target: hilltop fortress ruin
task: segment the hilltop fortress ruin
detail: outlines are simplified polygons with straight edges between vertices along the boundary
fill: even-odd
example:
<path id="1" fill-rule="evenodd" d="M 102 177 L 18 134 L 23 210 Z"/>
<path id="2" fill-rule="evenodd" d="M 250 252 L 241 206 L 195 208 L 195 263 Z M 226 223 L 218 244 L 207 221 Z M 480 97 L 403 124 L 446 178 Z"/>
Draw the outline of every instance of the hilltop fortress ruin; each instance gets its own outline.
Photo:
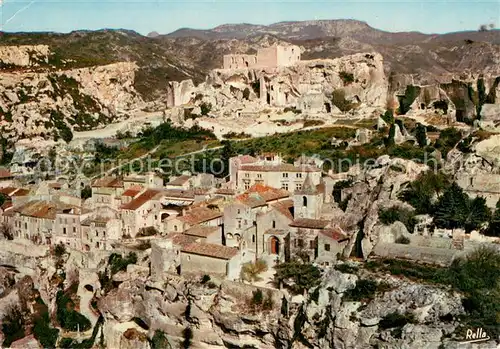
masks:
<path id="1" fill-rule="evenodd" d="M 233 69 L 256 68 L 266 68 L 290 66 L 301 60 L 301 54 L 300 47 L 294 45 L 286 46 L 277 45 L 267 48 L 260 48 L 256 55 L 240 54 L 234 54 L 224 55 L 223 60 L 223 69 Z"/>

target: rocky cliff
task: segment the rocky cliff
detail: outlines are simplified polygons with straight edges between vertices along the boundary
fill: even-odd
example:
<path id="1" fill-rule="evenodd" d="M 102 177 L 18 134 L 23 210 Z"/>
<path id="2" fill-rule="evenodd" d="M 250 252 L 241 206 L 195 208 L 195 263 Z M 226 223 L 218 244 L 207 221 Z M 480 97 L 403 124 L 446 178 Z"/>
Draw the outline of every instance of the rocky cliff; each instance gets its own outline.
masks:
<path id="1" fill-rule="evenodd" d="M 40 62 L 48 63 L 52 54 L 46 46 L 34 46 L 4 47 L 0 51 L 0 61 L 9 66 L 0 73 L 0 126 L 3 138 L 11 142 L 21 138 L 30 138 L 35 137 L 71 139 L 71 132 L 92 129 L 126 117 L 130 111 L 145 106 L 133 86 L 137 65 L 132 62 L 117 63 L 101 66 L 62 70 L 47 68 L 39 70 Z"/>

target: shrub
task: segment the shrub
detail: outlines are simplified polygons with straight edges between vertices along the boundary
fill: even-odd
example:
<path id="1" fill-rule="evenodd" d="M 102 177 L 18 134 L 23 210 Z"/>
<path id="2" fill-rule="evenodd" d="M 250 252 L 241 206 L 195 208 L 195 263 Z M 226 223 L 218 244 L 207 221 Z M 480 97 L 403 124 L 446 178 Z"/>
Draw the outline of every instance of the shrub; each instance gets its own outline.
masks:
<path id="1" fill-rule="evenodd" d="M 66 249 L 65 245 L 64 245 L 61 243 L 60 243 L 55 246 L 54 253 L 57 258 L 61 258 L 67 252 Z"/>
<path id="2" fill-rule="evenodd" d="M 257 291 L 253 291 L 253 293 L 252 297 L 251 304 L 255 306 L 260 305 L 262 304 L 264 299 L 263 292 L 259 289 L 255 290 Z"/>
<path id="3" fill-rule="evenodd" d="M 381 117 L 388 125 L 392 125 L 395 122 L 393 112 L 392 110 L 386 110 L 386 111 Z"/>
<path id="4" fill-rule="evenodd" d="M 387 315 L 380 320 L 379 324 L 379 328 L 384 329 L 395 329 L 390 333 L 397 338 L 401 338 L 402 329 L 406 324 L 411 323 L 417 323 L 414 315 L 410 313 L 401 314 L 394 312 Z"/>
<path id="5" fill-rule="evenodd" d="M 414 232 L 414 228 L 416 223 L 415 215 L 414 211 L 394 206 L 386 209 L 381 208 L 379 211 L 379 220 L 385 225 L 390 225 L 397 221 L 402 222 L 410 233 Z"/>
<path id="6" fill-rule="evenodd" d="M 243 98 L 247 100 L 249 100 L 250 95 L 250 91 L 248 87 L 244 89 L 243 94 Z"/>
<path id="7" fill-rule="evenodd" d="M 308 127 L 319 126 L 324 124 L 324 121 L 320 120 L 305 120 L 303 124 L 304 129 L 306 127 Z"/>
<path id="8" fill-rule="evenodd" d="M 353 180 L 342 180 L 335 183 L 333 189 L 332 194 L 335 201 L 335 202 L 339 203 L 343 200 L 341 199 L 342 189 L 350 188 L 353 184 Z"/>
<path id="9" fill-rule="evenodd" d="M 203 284 L 205 284 L 211 280 L 210 276 L 205 274 L 206 275 L 203 275 L 201 282 Z"/>
<path id="10" fill-rule="evenodd" d="M 59 330 L 54 328 L 50 327 L 50 320 L 47 306 L 43 303 L 43 311 L 39 315 L 35 317 L 33 331 L 35 338 L 41 343 L 44 348 L 55 348 L 57 339 L 59 334 Z"/>
<path id="11" fill-rule="evenodd" d="M 280 264 L 275 267 L 276 271 L 274 278 L 276 284 L 283 283 L 291 290 L 292 293 L 296 294 L 300 294 L 309 289 L 318 285 L 320 281 L 321 273 L 318 268 L 311 264 L 305 264 L 298 261 L 291 261 Z"/>
<path id="12" fill-rule="evenodd" d="M 115 253 L 111 254 L 108 260 L 108 263 L 110 267 L 110 271 L 112 275 L 113 275 L 120 271 L 126 270 L 126 269 L 129 264 L 133 264 L 137 263 L 137 256 L 134 252 L 130 252 L 125 258 L 120 255 Z"/>
<path id="13" fill-rule="evenodd" d="M 3 346 L 8 348 L 12 342 L 13 342 L 24 337 L 25 333 L 24 331 L 25 321 L 20 309 L 16 306 L 10 306 L 6 311 L 1 324 L 2 328 L 2 332 L 4 336 Z"/>
<path id="14" fill-rule="evenodd" d="M 159 330 L 155 330 L 154 334 L 151 341 L 151 345 L 153 349 L 162 349 L 171 348 L 171 346 L 166 335 L 163 331 Z"/>
<path id="15" fill-rule="evenodd" d="M 348 264 L 342 263 L 344 264 L 336 264 L 334 268 L 342 273 L 355 274 L 358 272 L 359 268 L 355 266 L 352 266 Z"/>
<path id="16" fill-rule="evenodd" d="M 354 108 L 355 104 L 347 100 L 346 99 L 344 90 L 340 89 L 336 89 L 338 90 L 333 91 L 332 98 L 332 102 L 339 110 L 343 112 L 347 112 Z"/>
<path id="17" fill-rule="evenodd" d="M 67 292 L 59 291 L 56 296 L 56 303 L 57 307 L 56 316 L 59 323 L 63 329 L 71 331 L 85 331 L 91 328 L 91 324 L 89 320 L 82 314 L 75 310 L 75 304 L 71 298 L 72 293 L 74 287 L 70 287 Z"/>
<path id="18" fill-rule="evenodd" d="M 339 76 L 342 80 L 344 83 L 344 85 L 348 85 L 354 82 L 354 76 L 352 73 L 344 72 L 346 71 L 341 71 L 339 74 Z"/>
<path id="19" fill-rule="evenodd" d="M 91 187 L 87 185 L 81 191 L 81 197 L 84 201 L 85 200 L 89 198 L 92 197 L 92 192 Z"/>
<path id="20" fill-rule="evenodd" d="M 408 84 L 405 91 L 405 95 L 401 97 L 399 97 L 399 113 L 403 115 L 407 113 L 409 111 L 412 104 L 418 96 L 420 93 L 421 88 L 417 86 L 409 85 Z"/>
<path id="21" fill-rule="evenodd" d="M 401 244 L 410 244 L 410 242 L 411 242 L 409 238 L 404 236 L 402 236 L 398 237 L 395 241 L 396 243 Z"/>
<path id="22" fill-rule="evenodd" d="M 343 295 L 343 299 L 347 301 L 355 301 L 370 300 L 374 298 L 377 291 L 377 287 L 378 285 L 376 281 L 367 279 L 361 279 L 356 282 L 355 288 L 347 290 Z"/>
<path id="23" fill-rule="evenodd" d="M 243 264 L 240 275 L 242 280 L 249 282 L 252 282 L 261 280 L 260 276 L 258 275 L 266 271 L 267 271 L 268 267 L 266 262 L 262 260 L 258 260 L 254 263 L 249 262 L 244 264 Z"/>
<path id="24" fill-rule="evenodd" d="M 213 106 L 209 103 L 205 103 L 205 102 L 200 105 L 201 111 L 201 115 L 206 116 L 211 111 L 212 107 Z"/>

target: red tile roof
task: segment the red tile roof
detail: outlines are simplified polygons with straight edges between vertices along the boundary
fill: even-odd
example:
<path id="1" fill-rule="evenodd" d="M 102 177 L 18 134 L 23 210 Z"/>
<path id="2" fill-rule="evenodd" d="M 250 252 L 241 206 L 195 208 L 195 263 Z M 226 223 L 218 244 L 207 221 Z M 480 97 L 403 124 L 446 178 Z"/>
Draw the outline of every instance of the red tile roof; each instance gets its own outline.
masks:
<path id="1" fill-rule="evenodd" d="M 0 179 L 6 179 L 14 177 L 10 171 L 10 170 L 4 168 L 0 168 Z"/>
<path id="2" fill-rule="evenodd" d="M 195 194 L 193 190 L 170 189 L 169 189 L 165 189 L 164 192 L 165 197 L 172 198 L 192 199 L 194 199 Z"/>
<path id="3" fill-rule="evenodd" d="M 138 194 L 143 190 L 143 187 L 137 185 L 129 188 L 122 193 L 122 196 L 130 197 L 134 197 Z"/>
<path id="4" fill-rule="evenodd" d="M 249 155 L 240 155 L 242 156 L 238 156 L 238 160 L 239 160 L 241 164 L 246 164 L 253 163 L 257 161 L 257 158 L 253 157 Z"/>
<path id="5" fill-rule="evenodd" d="M 202 223 L 218 218 L 222 216 L 221 212 L 215 209 L 211 209 L 206 207 L 197 207 L 188 211 L 183 215 L 177 218 L 182 221 L 191 225 L 194 225 Z"/>
<path id="6" fill-rule="evenodd" d="M 332 228 L 330 229 L 321 230 L 320 232 L 321 234 L 327 237 L 335 240 L 340 242 L 348 239 L 347 235 L 340 229 L 336 228 Z"/>
<path id="7" fill-rule="evenodd" d="M 329 221 L 325 220 L 321 220 L 304 218 L 300 218 L 293 221 L 290 225 L 292 227 L 304 228 L 319 229 L 324 229 L 329 223 Z"/>
<path id="8" fill-rule="evenodd" d="M 267 202 L 283 198 L 289 197 L 290 193 L 283 189 L 279 189 L 268 186 L 261 184 L 255 184 L 246 192 L 238 196 L 237 200 L 251 207 L 256 207 L 265 205 Z"/>
<path id="9" fill-rule="evenodd" d="M 18 190 L 18 188 L 12 187 L 3 187 L 5 188 L 0 188 L 0 193 L 5 195 L 10 196 L 16 191 Z"/>
<path id="10" fill-rule="evenodd" d="M 286 217 L 291 220 L 293 220 L 292 210 L 294 206 L 294 204 L 293 200 L 285 200 L 278 202 L 271 205 L 271 207 L 275 209 Z"/>
<path id="11" fill-rule="evenodd" d="M 220 188 L 215 191 L 215 194 L 230 195 L 235 195 L 235 190 L 231 189 Z"/>
<path id="12" fill-rule="evenodd" d="M 219 229 L 219 227 L 213 226 L 199 226 L 199 225 L 191 228 L 183 232 L 183 234 L 193 236 L 199 237 L 206 238 L 210 235 L 217 232 Z"/>
<path id="13" fill-rule="evenodd" d="M 41 201 L 37 200 L 35 201 L 30 201 L 18 207 L 14 208 L 15 211 L 21 213 L 21 215 L 38 218 L 55 219 L 56 214 L 57 210 L 56 204 L 51 202 L 45 201 Z"/>
<path id="14" fill-rule="evenodd" d="M 123 188 L 123 180 L 119 178 L 113 177 L 105 177 L 97 179 L 92 183 L 91 187 L 98 187 L 117 188 Z"/>
<path id="15" fill-rule="evenodd" d="M 230 247 L 216 244 L 204 243 L 200 243 L 194 242 L 187 245 L 182 246 L 182 253 L 194 254 L 204 256 L 215 258 L 228 260 L 232 258 L 238 254 L 238 249 L 234 247 Z"/>
<path id="16" fill-rule="evenodd" d="M 176 245 L 183 246 L 188 245 L 198 240 L 198 237 L 190 235 L 186 235 L 182 233 L 170 233 L 165 237 L 169 240 L 174 244 Z"/>
<path id="17" fill-rule="evenodd" d="M 136 210 L 159 194 L 162 193 L 162 190 L 156 189 L 148 189 L 137 197 L 128 203 L 121 206 L 120 208 L 126 210 Z"/>
<path id="18" fill-rule="evenodd" d="M 15 197 L 27 196 L 30 192 L 30 190 L 21 188 L 22 189 L 20 189 L 16 191 L 10 196 Z"/>

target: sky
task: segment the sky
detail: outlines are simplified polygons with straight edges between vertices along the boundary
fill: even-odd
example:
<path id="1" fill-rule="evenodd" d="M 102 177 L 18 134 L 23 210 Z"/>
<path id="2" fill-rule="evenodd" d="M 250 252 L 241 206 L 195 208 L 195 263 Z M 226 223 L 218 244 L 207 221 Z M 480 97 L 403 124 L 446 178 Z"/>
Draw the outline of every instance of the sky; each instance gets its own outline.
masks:
<path id="1" fill-rule="evenodd" d="M 136 1 L 126 0 L 94 0 L 90 1 L 76 0 L 0 0 L 0 30 L 12 32 L 23 31 L 44 31 L 67 32 L 81 29 L 94 30 L 108 28 L 134 30 L 144 35 L 152 31 L 165 34 L 184 27 L 206 29 L 228 23 L 240 23 L 269 24 L 284 21 L 323 19 L 356 19 L 366 22 L 373 27 L 388 31 L 418 31 L 426 33 L 441 33 L 465 30 L 477 30 L 481 24 L 494 24 L 496 28 L 500 28 L 500 0 L 408 0 L 404 1 L 346 0 L 341 1 L 333 0 L 314 1 L 310 0 L 230 0 L 188 0 L 180 1 L 164 0 Z"/>

